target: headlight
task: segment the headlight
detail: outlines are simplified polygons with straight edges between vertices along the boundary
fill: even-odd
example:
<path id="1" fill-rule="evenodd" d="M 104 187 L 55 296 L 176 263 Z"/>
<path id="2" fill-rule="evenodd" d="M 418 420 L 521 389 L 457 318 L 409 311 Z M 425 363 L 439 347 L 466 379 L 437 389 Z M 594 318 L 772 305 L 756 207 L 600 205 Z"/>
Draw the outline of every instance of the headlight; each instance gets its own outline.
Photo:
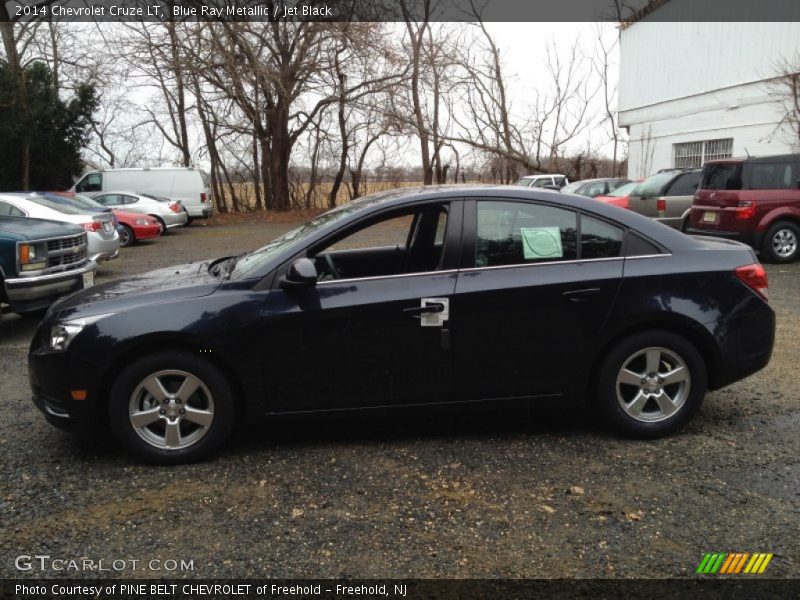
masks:
<path id="1" fill-rule="evenodd" d="M 151 220 L 150 220 L 146 218 L 139 218 L 134 222 L 138 225 L 147 225 L 151 224 Z"/>
<path id="2" fill-rule="evenodd" d="M 109 313 L 88 317 L 64 321 L 56 323 L 51 327 L 49 348 L 53 351 L 65 351 L 74 339 L 85 327 L 89 326 L 102 319 L 109 316 L 114 313 Z"/>
<path id="3" fill-rule="evenodd" d="M 27 243 L 18 244 L 18 259 L 21 271 L 30 271 L 42 269 L 46 267 L 47 262 L 46 258 L 37 256 L 37 249 L 35 245 Z"/>

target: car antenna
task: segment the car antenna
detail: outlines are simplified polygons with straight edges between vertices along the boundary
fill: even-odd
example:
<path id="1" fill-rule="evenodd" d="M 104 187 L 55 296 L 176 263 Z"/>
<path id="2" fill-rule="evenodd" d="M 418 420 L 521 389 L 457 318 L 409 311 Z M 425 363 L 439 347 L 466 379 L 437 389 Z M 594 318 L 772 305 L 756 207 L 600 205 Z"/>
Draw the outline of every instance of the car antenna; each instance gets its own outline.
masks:
<path id="1" fill-rule="evenodd" d="M 750 156 L 748 149 L 745 147 L 744 147 L 747 158 L 751 158 L 751 154 Z"/>

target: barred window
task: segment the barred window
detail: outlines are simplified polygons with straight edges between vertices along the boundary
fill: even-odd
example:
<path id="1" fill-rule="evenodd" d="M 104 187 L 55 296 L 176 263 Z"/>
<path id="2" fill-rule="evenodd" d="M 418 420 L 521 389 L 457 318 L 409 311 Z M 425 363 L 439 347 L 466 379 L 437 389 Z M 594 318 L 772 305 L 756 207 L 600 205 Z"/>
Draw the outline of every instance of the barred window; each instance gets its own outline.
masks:
<path id="1" fill-rule="evenodd" d="M 706 161 L 731 157 L 733 140 L 732 138 L 721 139 L 673 144 L 674 168 L 700 168 Z"/>

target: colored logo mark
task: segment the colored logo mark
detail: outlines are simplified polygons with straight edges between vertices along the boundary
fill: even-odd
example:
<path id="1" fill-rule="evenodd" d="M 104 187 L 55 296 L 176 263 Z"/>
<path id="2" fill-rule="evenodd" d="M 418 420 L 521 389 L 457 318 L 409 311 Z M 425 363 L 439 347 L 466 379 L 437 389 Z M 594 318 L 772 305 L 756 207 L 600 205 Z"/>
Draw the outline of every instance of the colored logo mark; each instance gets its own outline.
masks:
<path id="1" fill-rule="evenodd" d="M 751 553 L 706 553 L 703 558 L 696 571 L 699 574 L 763 574 L 767 566 L 773 557 L 773 553 Z"/>

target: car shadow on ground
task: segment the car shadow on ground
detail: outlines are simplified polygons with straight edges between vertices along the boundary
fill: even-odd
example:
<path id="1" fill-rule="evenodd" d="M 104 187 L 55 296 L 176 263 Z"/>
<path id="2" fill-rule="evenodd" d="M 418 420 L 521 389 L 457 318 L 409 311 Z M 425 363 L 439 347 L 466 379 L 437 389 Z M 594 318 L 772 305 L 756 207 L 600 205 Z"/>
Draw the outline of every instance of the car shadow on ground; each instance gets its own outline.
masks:
<path id="1" fill-rule="evenodd" d="M 543 435 L 549 437 L 602 437 L 613 434 L 600 427 L 588 415 L 578 415 L 566 408 L 539 408 L 433 415 L 421 413 L 385 416 L 364 416 L 308 417 L 301 419 L 277 419 L 261 425 L 241 424 L 236 427 L 228 442 L 219 453 L 206 461 L 231 460 L 274 450 L 289 451 L 335 446 L 377 446 L 388 443 L 399 444 L 419 442 L 444 443 L 506 439 L 510 441 L 523 437 Z M 95 437 L 86 437 L 60 432 L 52 432 L 53 439 L 47 444 L 55 456 L 69 455 L 72 460 L 113 467 L 140 462 L 129 454 L 106 431 Z"/>
<path id="2" fill-rule="evenodd" d="M 566 409 L 548 407 L 497 411 L 473 412 L 461 414 L 398 414 L 385 416 L 345 415 L 274 421 L 261 426 L 242 426 L 236 430 L 225 452 L 233 454 L 244 454 L 275 446 L 296 448 L 333 445 L 399 443 L 423 440 L 450 442 L 454 440 L 477 440 L 540 434 L 578 436 L 603 432 L 586 417 L 576 418 L 574 412 Z"/>

